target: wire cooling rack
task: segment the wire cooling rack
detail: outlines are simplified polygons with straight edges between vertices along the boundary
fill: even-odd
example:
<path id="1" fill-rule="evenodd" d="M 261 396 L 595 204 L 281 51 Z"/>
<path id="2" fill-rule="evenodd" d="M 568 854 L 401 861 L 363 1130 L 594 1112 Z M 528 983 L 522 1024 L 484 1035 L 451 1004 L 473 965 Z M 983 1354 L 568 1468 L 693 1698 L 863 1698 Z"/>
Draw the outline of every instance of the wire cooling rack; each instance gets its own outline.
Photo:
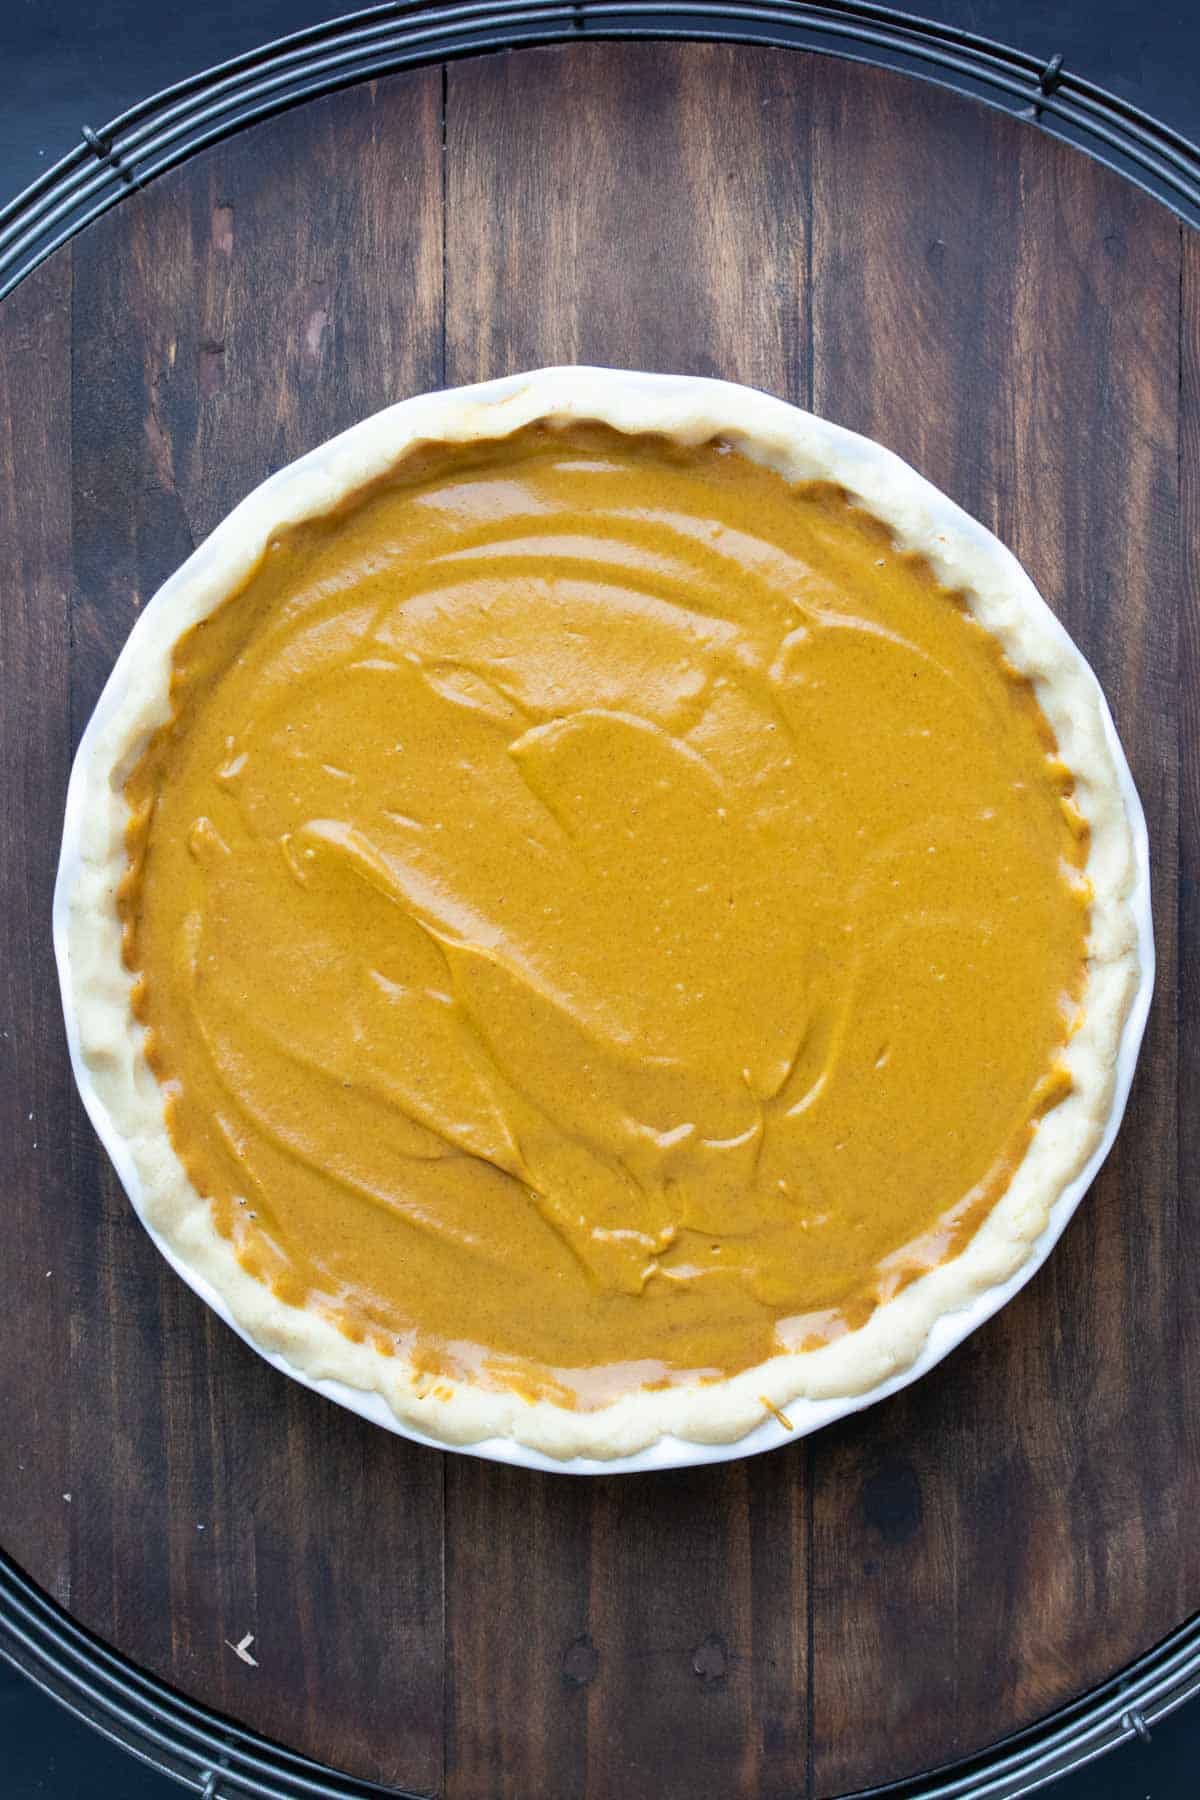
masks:
<path id="1" fill-rule="evenodd" d="M 1036 122 L 1131 179 L 1192 224 L 1200 227 L 1200 151 L 1181 135 L 1074 73 L 1058 55 L 1046 62 L 967 32 L 855 1 L 639 5 L 619 0 L 583 0 L 576 4 L 393 4 L 377 6 L 286 37 L 174 85 L 129 109 L 100 129 L 81 123 L 79 144 L 0 211 L 0 296 L 101 214 L 191 155 L 242 128 L 313 97 L 397 70 L 474 54 L 575 40 L 632 38 L 746 42 L 831 54 L 907 72 Z M 0 1653 L 68 1709 L 144 1761 L 209 1800 L 417 1800 L 321 1767 L 188 1700 L 87 1633 L 0 1553 Z M 871 1792 L 895 1800 L 1017 1800 L 1134 1737 L 1147 1738 L 1156 1722 L 1200 1692 L 1200 1616 L 1112 1680 L 1038 1725 L 960 1765 Z"/>
<path id="2" fill-rule="evenodd" d="M 79 143 L 0 212 L 0 298 L 41 261 L 111 206 L 197 151 L 250 123 L 331 90 L 401 69 L 481 52 L 584 38 L 664 38 L 757 43 L 835 54 L 901 70 L 956 89 L 1012 113 L 1029 117 L 1135 181 L 1195 225 L 1200 225 L 1200 151 L 1181 135 L 1077 75 L 1057 55 L 1046 62 L 962 30 L 849 0 L 804 5 L 800 0 L 742 0 L 742 4 L 668 4 L 650 8 L 622 0 L 581 0 L 575 4 L 394 4 L 379 6 L 300 32 L 189 78 L 135 105 L 100 129 L 81 123 Z"/>
<path id="3" fill-rule="evenodd" d="M 209 1800 L 377 1800 L 418 1800 L 414 1795 L 340 1775 L 284 1749 L 183 1697 L 156 1678 L 139 1670 L 77 1624 L 0 1553 L 0 1653 L 76 1715 L 149 1764 Z M 1119 1676 L 1033 1728 L 956 1767 L 871 1792 L 889 1800 L 1016 1800 L 1135 1737 L 1148 1738 L 1155 1724 L 1181 1704 L 1200 1695 L 1200 1617 L 1188 1623 Z"/>

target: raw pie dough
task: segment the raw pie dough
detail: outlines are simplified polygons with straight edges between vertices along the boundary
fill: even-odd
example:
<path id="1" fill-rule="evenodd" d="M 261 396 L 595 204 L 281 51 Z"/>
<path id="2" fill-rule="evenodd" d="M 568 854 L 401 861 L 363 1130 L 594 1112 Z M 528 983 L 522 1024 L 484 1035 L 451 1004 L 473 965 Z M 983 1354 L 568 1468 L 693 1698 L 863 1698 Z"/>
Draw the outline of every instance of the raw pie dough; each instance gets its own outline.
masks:
<path id="1" fill-rule="evenodd" d="M 89 745 L 84 861 L 70 904 L 70 950 L 84 1059 L 138 1166 L 146 1217 L 259 1341 L 305 1372 L 380 1390 L 400 1419 L 449 1442 L 507 1435 L 552 1455 L 622 1456 L 664 1433 L 711 1442 L 736 1439 L 793 1399 L 864 1392 L 914 1360 L 934 1320 L 1013 1273 L 1105 1128 L 1118 1041 L 1137 975 L 1131 834 L 1092 676 L 1006 551 L 880 448 L 768 398 L 722 384 L 565 370 L 403 404 L 327 445 L 250 496 L 164 589 L 129 641 L 119 696 Z"/>

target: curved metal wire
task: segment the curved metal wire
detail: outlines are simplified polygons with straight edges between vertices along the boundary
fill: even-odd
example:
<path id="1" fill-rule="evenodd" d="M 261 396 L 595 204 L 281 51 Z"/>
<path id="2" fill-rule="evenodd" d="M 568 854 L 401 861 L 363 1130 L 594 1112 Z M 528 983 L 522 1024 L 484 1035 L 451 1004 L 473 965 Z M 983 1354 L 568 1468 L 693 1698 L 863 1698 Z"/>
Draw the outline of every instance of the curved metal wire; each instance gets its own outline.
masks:
<path id="1" fill-rule="evenodd" d="M 0 211 L 0 298 L 46 257 L 123 198 L 198 151 L 244 126 L 323 93 L 400 69 L 492 50 L 591 38 L 667 38 L 749 42 L 842 55 L 915 74 L 1036 122 L 1137 182 L 1193 224 L 1200 224 L 1200 151 L 1179 134 L 1066 69 L 967 32 L 850 0 L 811 4 L 790 0 L 737 0 L 727 5 L 673 0 L 654 8 L 617 0 L 488 5 L 390 3 L 307 29 L 191 77 L 135 105 L 98 131 L 81 125 L 81 142 Z M 138 1757 L 210 1800 L 372 1800 L 386 1790 L 320 1767 L 187 1700 L 89 1635 L 0 1554 L 0 1652 L 67 1708 Z M 1200 1616 L 1111 1682 L 1030 1730 L 950 1770 L 872 1791 L 895 1800 L 1016 1800 L 1134 1737 L 1144 1738 L 1159 1719 L 1200 1692 Z"/>
<path id="2" fill-rule="evenodd" d="M 752 42 L 831 53 L 893 67 L 958 89 L 994 106 L 1032 119 L 1134 180 L 1194 224 L 1200 224 L 1200 151 L 1179 134 L 1063 67 L 1060 57 L 1047 64 L 976 35 L 852 0 L 807 4 L 800 0 L 667 0 L 656 8 L 620 0 L 499 4 L 391 4 L 372 8 L 289 36 L 188 79 L 132 107 L 98 131 L 81 125 L 81 143 L 0 211 L 0 297 L 69 238 L 130 192 L 240 127 L 332 89 L 415 65 L 501 48 L 592 38 L 670 38 Z"/>
<path id="3" fill-rule="evenodd" d="M 0 1552 L 0 1654 L 69 1711 L 144 1762 L 212 1800 L 374 1800 L 386 1794 L 390 1800 L 419 1800 L 416 1796 L 335 1773 L 283 1749 L 188 1700 L 157 1679 L 141 1671 L 82 1628 Z"/>
<path id="4" fill-rule="evenodd" d="M 342 1775 L 298 1756 L 188 1700 L 157 1679 L 141 1671 L 82 1628 L 45 1595 L 10 1560 L 0 1555 L 0 1653 L 67 1709 L 148 1764 L 211 1800 L 377 1800 L 386 1793 L 393 1800 L 417 1800 L 416 1796 Z M 873 1791 L 865 1800 L 1017 1800 L 1133 1738 L 1146 1738 L 1155 1724 L 1181 1704 L 1200 1695 L 1200 1619 L 1196 1617 L 1116 1679 L 1028 1731 L 959 1766 Z"/>

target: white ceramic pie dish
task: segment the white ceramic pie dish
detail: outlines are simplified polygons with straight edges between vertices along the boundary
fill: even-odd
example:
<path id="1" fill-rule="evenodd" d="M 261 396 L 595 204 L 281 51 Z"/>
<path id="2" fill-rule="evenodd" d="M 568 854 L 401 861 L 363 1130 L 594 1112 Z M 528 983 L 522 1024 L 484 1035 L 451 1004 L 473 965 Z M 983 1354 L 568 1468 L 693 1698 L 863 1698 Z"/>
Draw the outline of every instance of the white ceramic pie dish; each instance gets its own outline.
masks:
<path id="1" fill-rule="evenodd" d="M 638 397 L 678 409 L 683 399 L 721 411 L 721 403 L 790 415 L 836 448 L 838 465 L 880 468 L 924 506 L 939 529 L 977 547 L 985 540 L 998 557 L 1012 560 L 981 527 L 878 446 L 743 389 L 683 378 L 576 369 L 513 377 L 452 396 L 424 396 L 389 410 L 271 478 L 208 540 L 147 606 L 116 666 L 79 748 L 68 792 L 62 855 L 55 895 L 54 935 L 73 1068 L 84 1104 L 135 1208 L 163 1255 L 205 1302 L 278 1369 L 386 1428 L 437 1448 L 447 1447 L 410 1420 L 402 1420 L 381 1393 L 300 1369 L 284 1355 L 264 1347 L 243 1325 L 206 1275 L 191 1265 L 149 1218 L 137 1157 L 94 1078 L 80 1037 L 76 963 L 71 944 L 71 907 L 84 871 L 83 841 L 96 753 L 126 696 L 140 643 L 171 608 L 190 572 L 193 583 L 213 548 L 246 509 L 270 512 L 275 495 L 283 512 L 298 480 L 325 479 L 331 460 L 359 435 L 394 430 L 436 437 L 439 402 L 502 412 L 543 383 L 558 402 L 541 410 L 562 412 L 562 394 L 579 391 L 578 416 L 598 416 L 598 394 L 627 405 Z M 1036 1272 L 1061 1234 L 1112 1144 L 1125 1106 L 1153 988 L 1154 959 L 1150 912 L 1148 847 L 1142 810 L 1107 708 L 1096 690 L 1102 727 L 1133 841 L 1134 876 L 1127 900 L 1137 928 L 1138 981 L 1123 1022 L 1105 1126 L 1085 1163 L 1052 1204 L 1047 1223 L 1016 1272 L 935 1320 L 915 1361 L 871 1387 L 831 1399 L 792 1398 L 785 1407 L 791 1429 L 775 1416 L 728 1442 L 702 1442 L 668 1433 L 633 1453 L 602 1458 L 552 1456 L 506 1435 L 453 1444 L 473 1454 L 536 1468 L 583 1474 L 644 1470 L 724 1460 L 770 1449 L 868 1405 L 919 1378 L 1014 1295 Z M 1051 642 L 1068 639 L 1047 612 L 1043 628 Z"/>

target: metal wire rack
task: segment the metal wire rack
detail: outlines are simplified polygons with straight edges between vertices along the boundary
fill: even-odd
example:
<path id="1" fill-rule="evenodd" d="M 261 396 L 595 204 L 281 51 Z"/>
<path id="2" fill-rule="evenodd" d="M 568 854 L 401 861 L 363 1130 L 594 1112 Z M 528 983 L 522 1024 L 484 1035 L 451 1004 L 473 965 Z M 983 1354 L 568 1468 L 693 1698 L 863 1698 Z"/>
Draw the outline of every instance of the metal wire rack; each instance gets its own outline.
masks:
<path id="1" fill-rule="evenodd" d="M 157 1679 L 138 1670 L 74 1622 L 7 1559 L 0 1554 L 0 1653 L 72 1712 L 147 1763 L 209 1800 L 372 1800 L 386 1794 L 393 1800 L 418 1800 L 417 1796 L 337 1774 L 290 1752 L 184 1698 Z M 1200 1620 L 1190 1622 L 1120 1676 L 1032 1729 L 961 1765 L 858 1797 L 863 1800 L 1012 1800 L 1027 1795 L 1134 1737 L 1147 1738 L 1157 1721 L 1200 1692 Z"/>
<path id="2" fill-rule="evenodd" d="M 188 157 L 244 126 L 334 89 L 406 68 L 479 53 L 580 39 L 655 38 L 748 42 L 833 54 L 907 72 L 1036 122 L 1136 182 L 1194 225 L 1200 225 L 1200 152 L 1186 139 L 1052 59 L 1048 63 L 966 32 L 853 0 L 632 4 L 625 0 L 580 0 L 574 4 L 418 4 L 401 2 L 361 11 L 285 38 L 190 78 L 134 106 L 100 129 L 82 126 L 79 144 L 0 211 L 0 296 L 102 213 Z M 0 1553 L 0 1653 L 76 1715 L 206 1800 L 320 1800 L 417 1799 L 322 1768 L 197 1705 L 133 1666 L 80 1627 Z M 1016 1800 L 1134 1737 L 1146 1739 L 1156 1722 L 1200 1692 L 1200 1616 L 1110 1682 L 1026 1732 L 959 1766 L 872 1792 L 893 1800 Z"/>
<path id="3" fill-rule="evenodd" d="M 187 79 L 129 109 L 99 130 L 82 125 L 79 144 L 0 211 L 0 299 L 29 271 L 104 211 L 182 160 L 249 123 L 331 90 L 411 66 L 494 50 L 590 37 L 699 39 L 750 42 L 829 53 L 895 68 L 951 87 L 1036 122 L 1108 164 L 1163 200 L 1192 224 L 1200 225 L 1200 152 L 1182 136 L 1065 68 L 1061 56 L 1046 62 L 967 32 L 852 0 L 745 0 L 726 5 L 680 0 L 650 8 L 625 0 L 579 0 L 574 4 L 416 4 L 400 0 L 310 28 Z"/>

